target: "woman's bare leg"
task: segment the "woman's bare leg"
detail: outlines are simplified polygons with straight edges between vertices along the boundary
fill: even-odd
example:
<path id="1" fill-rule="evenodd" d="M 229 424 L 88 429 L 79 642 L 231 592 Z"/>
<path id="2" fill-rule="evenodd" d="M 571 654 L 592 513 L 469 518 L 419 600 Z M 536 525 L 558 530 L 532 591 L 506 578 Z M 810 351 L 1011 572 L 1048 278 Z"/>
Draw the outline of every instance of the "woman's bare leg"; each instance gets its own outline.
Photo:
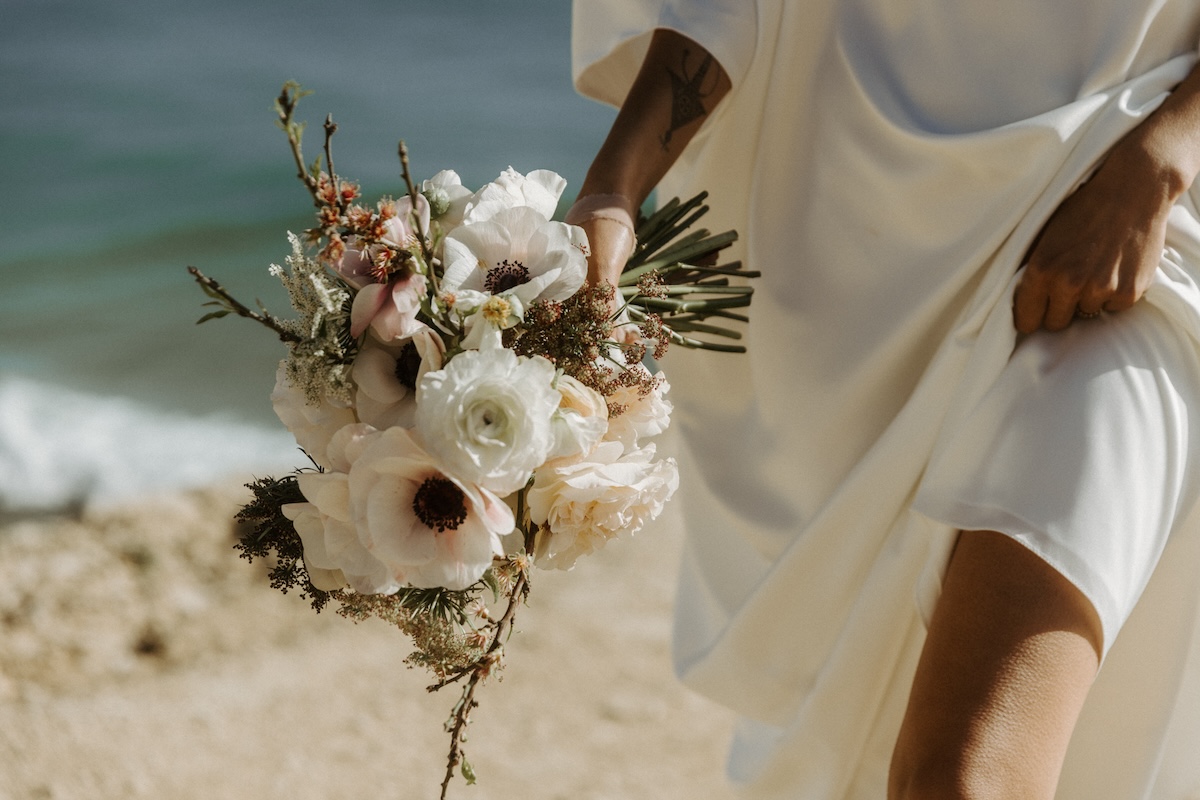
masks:
<path id="1" fill-rule="evenodd" d="M 1030 551 L 1007 536 L 993 532 L 962 533 L 947 570 L 941 598 L 932 618 L 892 762 L 888 793 L 890 800 L 940 800 L 944 798 L 987 798 L 1050 800 L 1053 796 L 1070 735 L 1097 670 L 1102 641 L 1101 625 L 1094 609 L 1077 588 Z"/>

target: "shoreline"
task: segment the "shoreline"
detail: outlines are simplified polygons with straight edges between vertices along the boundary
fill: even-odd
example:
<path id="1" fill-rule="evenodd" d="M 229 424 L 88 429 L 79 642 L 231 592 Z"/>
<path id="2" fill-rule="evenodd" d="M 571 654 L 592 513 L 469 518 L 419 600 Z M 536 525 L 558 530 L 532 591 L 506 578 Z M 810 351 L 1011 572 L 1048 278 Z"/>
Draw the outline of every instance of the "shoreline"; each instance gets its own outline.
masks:
<path id="1" fill-rule="evenodd" d="M 0 710 L 0 798 L 231 798 L 437 797 L 449 741 L 441 727 L 457 697 L 452 688 L 428 696 L 428 674 L 405 668 L 406 639 L 377 620 L 354 625 L 329 610 L 317 615 L 302 598 L 269 588 L 262 563 L 248 564 L 233 551 L 233 514 L 248 492 L 232 480 L 209 489 L 160 495 L 117 510 L 84 511 L 79 519 L 41 517 L 0 524 Z M 721 775 L 732 714 L 682 688 L 670 672 L 669 637 L 680 537 L 670 506 L 657 525 L 586 558 L 571 572 L 536 571 L 530 605 L 522 610 L 501 680 L 483 686 L 466 750 L 480 783 L 469 789 L 456 777 L 450 797 L 603 800 L 644 796 L 720 800 L 731 796 Z"/>

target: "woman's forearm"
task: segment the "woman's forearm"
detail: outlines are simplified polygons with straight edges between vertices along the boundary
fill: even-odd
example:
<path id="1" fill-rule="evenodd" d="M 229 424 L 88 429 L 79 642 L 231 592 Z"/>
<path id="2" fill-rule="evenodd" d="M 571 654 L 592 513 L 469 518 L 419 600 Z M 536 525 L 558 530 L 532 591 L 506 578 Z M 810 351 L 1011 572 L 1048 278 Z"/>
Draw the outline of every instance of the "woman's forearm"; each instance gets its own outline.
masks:
<path id="1" fill-rule="evenodd" d="M 1114 147 L 1107 160 L 1113 166 L 1126 169 L 1130 173 L 1140 172 L 1144 180 L 1155 186 L 1161 191 L 1166 202 L 1172 203 L 1192 185 L 1200 171 L 1200 65 L 1176 87 L 1159 108 Z"/>
<path id="2" fill-rule="evenodd" d="M 634 220 L 638 209 L 732 85 L 722 66 L 701 46 L 672 30 L 656 29 L 641 68 L 606 139 L 593 162 L 580 191 L 580 196 L 603 195 Z M 615 284 L 628 253 L 625 248 L 633 233 L 617 229 L 621 226 L 610 219 L 595 219 L 583 225 L 594 248 L 589 264 L 589 280 Z"/>
<path id="3" fill-rule="evenodd" d="M 640 204 L 678 157 L 704 120 L 730 88 L 730 81 L 723 68 L 705 49 L 691 40 L 671 30 L 655 30 L 645 59 L 608 136 L 591 166 L 581 193 L 594 194 L 624 194 Z"/>
<path id="4" fill-rule="evenodd" d="M 1014 298 L 1014 322 L 1018 331 L 1029 334 L 1040 328 L 1053 331 L 1065 329 L 1077 317 L 1090 318 L 1102 312 L 1119 312 L 1134 306 L 1150 285 L 1164 249 L 1168 217 L 1174 204 L 1200 174 L 1200 67 L 1183 81 L 1155 112 L 1116 143 L 1095 173 L 1075 193 L 1065 199 L 1046 224 L 1031 251 Z"/>

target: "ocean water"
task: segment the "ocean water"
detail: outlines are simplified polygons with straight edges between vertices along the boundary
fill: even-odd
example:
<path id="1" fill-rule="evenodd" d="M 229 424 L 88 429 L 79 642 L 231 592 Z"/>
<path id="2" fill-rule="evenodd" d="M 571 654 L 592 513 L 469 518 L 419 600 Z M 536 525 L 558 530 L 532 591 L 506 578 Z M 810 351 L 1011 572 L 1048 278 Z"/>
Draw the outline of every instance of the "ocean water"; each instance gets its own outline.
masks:
<path id="1" fill-rule="evenodd" d="M 246 320 L 228 318 L 196 326 L 205 298 L 184 270 L 194 264 L 242 298 L 286 313 L 286 297 L 266 270 L 287 255 L 286 232 L 309 226 L 310 201 L 296 177 L 284 136 L 273 124 L 272 102 L 285 80 L 296 80 L 316 93 L 303 101 L 299 115 L 309 121 L 308 154 L 315 157 L 326 112 L 340 125 L 333 147 L 337 172 L 360 181 L 368 197 L 403 192 L 395 144 L 405 138 L 418 180 L 444 168 L 456 169 L 468 185 L 480 185 L 506 167 L 555 169 L 569 179 L 568 202 L 614 113 L 575 95 L 569 77 L 569 4 L 561 0 L 386 0 L 358 2 L 206 0 L 205 4 L 149 0 L 6 0 L 0 18 L 0 212 L 5 229 L 0 255 L 0 514 L 43 512 L 126 499 L 148 491 L 202 483 L 225 474 L 283 469 L 303 461 L 271 411 L 268 397 L 282 347 L 270 332 Z"/>

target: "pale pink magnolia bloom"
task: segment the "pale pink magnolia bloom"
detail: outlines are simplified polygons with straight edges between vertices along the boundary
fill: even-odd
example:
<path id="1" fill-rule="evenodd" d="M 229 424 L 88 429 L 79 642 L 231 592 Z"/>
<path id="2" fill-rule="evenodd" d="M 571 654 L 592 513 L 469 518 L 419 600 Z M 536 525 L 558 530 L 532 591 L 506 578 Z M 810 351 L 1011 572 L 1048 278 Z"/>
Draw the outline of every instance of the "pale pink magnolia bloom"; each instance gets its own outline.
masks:
<path id="1" fill-rule="evenodd" d="M 355 296 L 351 310 L 351 336 L 358 337 L 369 328 L 374 336 L 384 343 L 411 337 L 424 325 L 417 320 L 421 301 L 426 296 L 427 284 L 425 276 L 419 273 L 412 273 L 403 279 L 394 277 L 385 284 L 374 283 L 363 288 Z"/>
<path id="2" fill-rule="evenodd" d="M 490 491 L 445 474 L 435 459 L 420 447 L 406 428 L 391 428 L 379 434 L 355 461 L 349 475 L 350 504 L 360 542 L 373 556 L 387 566 L 392 580 L 420 588 L 443 587 L 454 590 L 465 589 L 480 579 L 496 556 L 504 555 L 500 537 L 512 533 L 515 523 L 511 507 Z"/>
<path id="3" fill-rule="evenodd" d="M 416 319 L 427 286 L 425 276 L 418 273 L 395 274 L 385 283 L 376 280 L 374 258 L 378 255 L 381 244 L 359 249 L 351 240 L 342 259 L 335 267 L 336 272 L 353 288 L 358 290 L 351 308 L 351 335 L 357 337 L 369 328 L 376 337 L 385 342 L 412 336 L 420 324 Z M 396 202 L 396 215 L 384 223 L 385 231 L 381 245 L 397 250 L 408 250 L 420 241 L 411 197 L 405 196 Z M 429 232 L 430 210 L 428 201 L 418 194 L 417 211 L 421 231 Z"/>

